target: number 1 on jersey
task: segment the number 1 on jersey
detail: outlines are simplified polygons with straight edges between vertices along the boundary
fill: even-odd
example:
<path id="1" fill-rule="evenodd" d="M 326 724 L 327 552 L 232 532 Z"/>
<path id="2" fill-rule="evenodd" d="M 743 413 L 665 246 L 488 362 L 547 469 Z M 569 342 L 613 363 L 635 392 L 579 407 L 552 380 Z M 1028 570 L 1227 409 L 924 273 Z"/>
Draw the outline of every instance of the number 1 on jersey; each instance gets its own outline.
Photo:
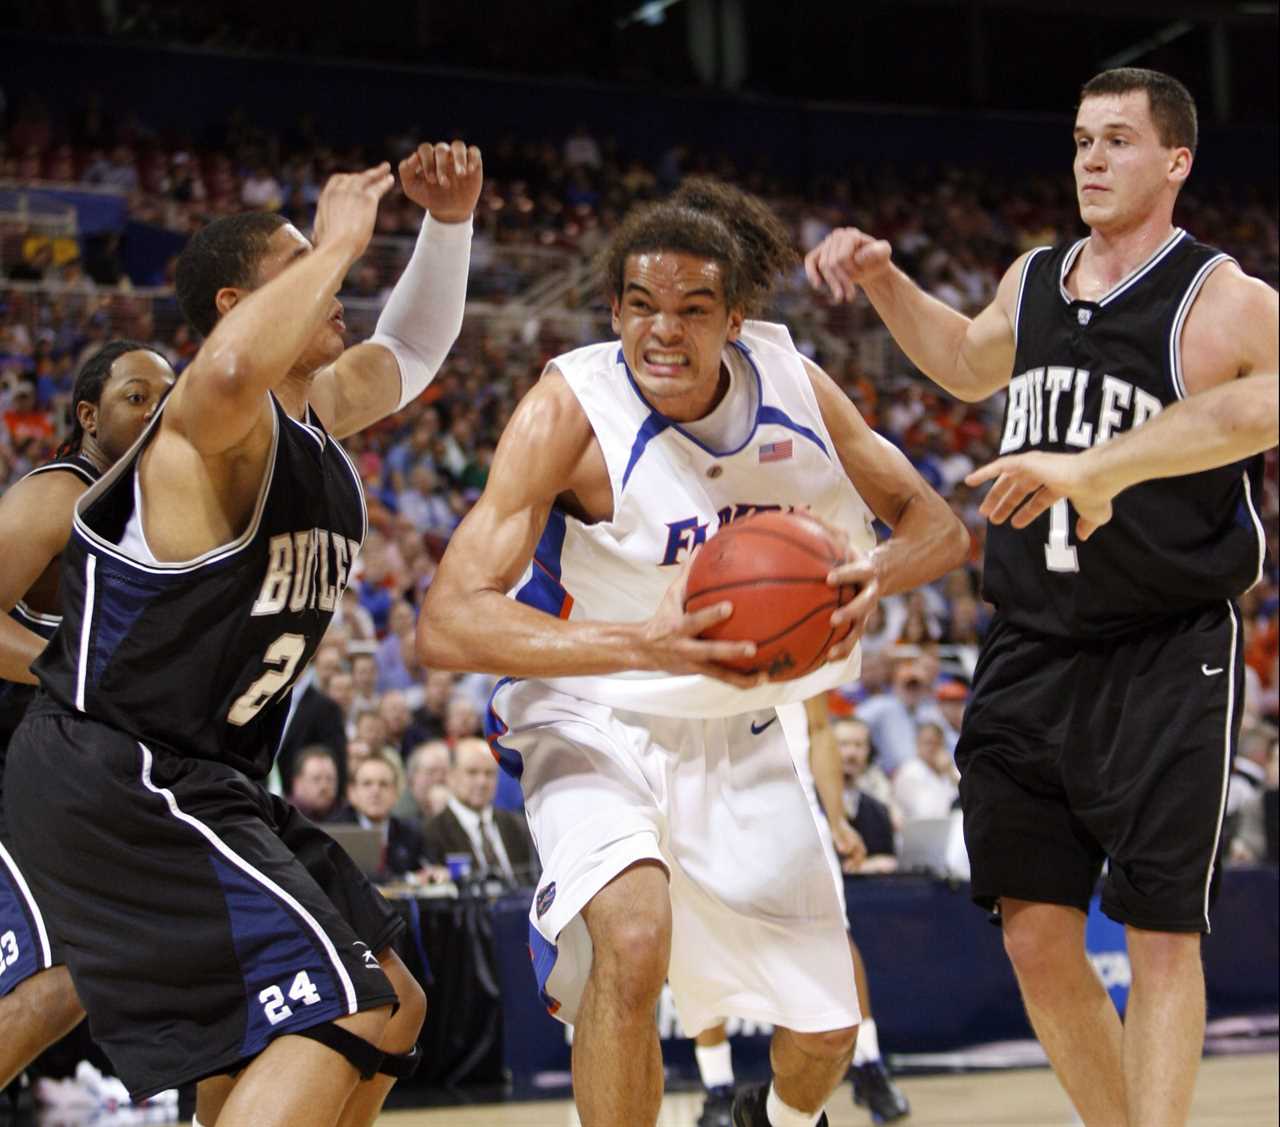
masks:
<path id="1" fill-rule="evenodd" d="M 1048 541 L 1045 546 L 1046 569 L 1057 572 L 1079 572 L 1077 549 L 1069 543 L 1070 523 L 1068 500 L 1064 498 L 1056 502 L 1050 510 L 1050 525 Z"/>

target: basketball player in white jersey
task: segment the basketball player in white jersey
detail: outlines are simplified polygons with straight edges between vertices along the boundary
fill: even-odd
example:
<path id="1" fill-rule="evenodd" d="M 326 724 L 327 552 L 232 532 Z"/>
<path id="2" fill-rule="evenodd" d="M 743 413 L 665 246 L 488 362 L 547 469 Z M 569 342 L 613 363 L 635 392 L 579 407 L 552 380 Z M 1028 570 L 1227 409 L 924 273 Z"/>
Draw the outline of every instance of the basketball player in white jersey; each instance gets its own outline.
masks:
<path id="1" fill-rule="evenodd" d="M 859 1016 L 843 920 L 817 832 L 773 709 L 857 676 L 857 636 L 879 596 L 930 581 L 961 562 L 968 545 L 963 527 L 897 451 L 873 434 L 834 383 L 795 349 L 784 326 L 746 320 L 793 257 L 786 230 L 760 201 L 712 181 L 690 181 L 669 201 L 635 212 L 618 228 L 605 257 L 617 340 L 559 356 L 521 403 L 499 444 L 485 494 L 456 532 L 428 595 L 418 632 L 419 657 L 429 667 L 503 674 L 488 714 L 492 747 L 505 769 L 520 777 L 544 873 L 531 910 L 531 945 L 544 998 L 561 1019 L 574 1025 L 574 1094 L 584 1127 L 654 1124 L 662 1098 L 662 1064 L 652 1009 L 668 976 L 684 1028 L 694 1034 L 729 1014 L 774 1024 L 773 1082 L 740 1097 L 733 1115 L 738 1126 L 813 1127 L 848 1065 Z M 859 591 L 831 620 L 853 629 L 816 672 L 783 684 L 732 672 L 720 662 L 753 655 L 752 644 L 701 640 L 700 632 L 733 613 L 728 602 L 690 615 L 681 610 L 685 568 L 692 553 L 718 526 L 760 508 L 808 508 L 847 538 L 846 560 L 828 579 Z M 895 529 L 892 540 L 875 544 L 873 513 Z"/>

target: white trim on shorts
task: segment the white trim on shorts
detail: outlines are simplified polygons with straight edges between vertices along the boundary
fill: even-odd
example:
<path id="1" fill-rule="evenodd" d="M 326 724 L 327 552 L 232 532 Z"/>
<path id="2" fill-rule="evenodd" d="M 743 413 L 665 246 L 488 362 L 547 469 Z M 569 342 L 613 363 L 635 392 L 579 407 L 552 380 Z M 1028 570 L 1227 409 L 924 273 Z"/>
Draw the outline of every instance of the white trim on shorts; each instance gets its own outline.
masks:
<path id="1" fill-rule="evenodd" d="M 45 923 L 39 908 L 21 871 L 12 856 L 0 842 L 0 860 L 8 870 L 14 882 L 25 901 L 35 922 L 43 959 L 42 971 L 52 967 L 52 953 Z"/>
<path id="2" fill-rule="evenodd" d="M 1232 629 L 1231 642 L 1226 669 L 1228 674 L 1228 698 L 1224 728 L 1223 771 L 1218 816 L 1206 873 L 1203 900 L 1203 915 L 1206 935 L 1210 932 L 1209 903 L 1212 878 L 1215 870 L 1228 794 L 1232 754 L 1232 737 L 1236 695 L 1235 670 L 1239 630 L 1236 609 L 1228 599 L 1227 606 Z"/>
<path id="3" fill-rule="evenodd" d="M 152 752 L 139 741 L 143 756 L 141 781 L 148 790 L 163 797 L 173 815 L 196 829 L 225 858 L 243 872 L 260 883 L 293 910 L 317 936 L 326 952 L 344 990 L 348 1015 L 358 1012 L 358 1002 L 354 985 L 330 938 L 315 918 L 292 895 L 234 851 L 207 825 L 179 808 L 172 792 L 166 788 L 158 787 L 151 782 Z"/>

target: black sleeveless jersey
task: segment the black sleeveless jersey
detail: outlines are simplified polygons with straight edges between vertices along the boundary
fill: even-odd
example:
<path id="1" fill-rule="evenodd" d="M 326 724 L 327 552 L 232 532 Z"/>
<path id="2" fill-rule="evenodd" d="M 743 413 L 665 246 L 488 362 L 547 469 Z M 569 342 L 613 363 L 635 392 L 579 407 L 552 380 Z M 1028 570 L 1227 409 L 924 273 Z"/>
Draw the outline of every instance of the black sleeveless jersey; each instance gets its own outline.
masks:
<path id="1" fill-rule="evenodd" d="M 136 467 L 163 414 L 159 411 L 142 440 L 81 499 L 64 559 L 62 583 L 63 625 L 34 669 L 46 691 L 60 703 L 132 735 L 148 747 L 227 763 L 258 779 L 269 771 L 288 713 L 292 685 L 312 657 L 340 599 L 367 528 L 362 484 L 348 456 L 308 411 L 306 422 L 293 420 L 273 397 L 274 435 L 261 490 L 247 529 L 235 540 L 184 563 L 144 563 L 120 545 L 135 510 Z"/>
<path id="2" fill-rule="evenodd" d="M 1261 497 L 1261 456 L 1213 470 L 1139 484 L 1115 498 L 1113 519 L 1082 544 L 1075 536 L 1076 513 L 1064 499 L 1022 531 L 1005 524 L 988 525 L 983 593 L 1011 623 L 1039 632 L 1071 638 L 1119 634 L 1218 600 L 1238 597 L 1259 579 L 1266 547 L 1256 502 Z M 1034 251 L 1026 260 L 1017 297 L 1015 374 L 1009 385 L 1000 453 L 1080 451 L 1137 426 L 1186 395 L 1181 366 L 1181 336 L 1188 313 L 1209 273 L 1229 257 L 1178 229 L 1147 262 L 1097 302 L 1073 300 L 1064 283 L 1085 242 Z"/>
<path id="3" fill-rule="evenodd" d="M 0 678 L 0 750 L 5 747 L 25 712 L 36 691 L 35 686 L 24 683 L 12 682 Z M 93 485 L 100 476 L 98 468 L 80 453 L 74 453 L 59 457 L 33 469 L 22 480 L 40 474 L 55 472 L 67 472 L 82 479 L 88 485 Z M 46 639 L 51 638 L 62 618 L 58 614 L 37 612 L 21 598 L 8 614 L 22 626 Z"/>

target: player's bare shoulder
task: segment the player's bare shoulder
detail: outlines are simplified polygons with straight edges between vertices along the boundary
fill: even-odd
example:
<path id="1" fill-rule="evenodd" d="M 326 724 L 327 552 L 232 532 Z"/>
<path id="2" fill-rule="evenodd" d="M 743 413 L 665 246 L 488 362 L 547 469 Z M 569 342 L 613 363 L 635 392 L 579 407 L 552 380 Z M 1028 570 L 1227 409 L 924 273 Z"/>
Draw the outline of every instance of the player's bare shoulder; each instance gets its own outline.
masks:
<path id="1" fill-rule="evenodd" d="M 1277 330 L 1280 323 L 1280 297 L 1269 285 L 1245 273 L 1234 261 L 1227 259 L 1212 269 L 1190 311 L 1181 337 L 1182 365 L 1188 393 L 1194 394 L 1240 376 L 1263 370 L 1275 371 L 1277 361 Z"/>
<path id="2" fill-rule="evenodd" d="M 604 456 L 586 413 L 564 375 L 552 361 L 545 368 L 538 382 L 518 405 L 499 445 L 499 454 L 516 454 L 511 464 L 517 470 L 522 463 L 527 473 L 570 503 L 569 508 L 580 510 L 574 514 L 588 521 L 608 519 L 612 510 L 612 491 Z"/>

